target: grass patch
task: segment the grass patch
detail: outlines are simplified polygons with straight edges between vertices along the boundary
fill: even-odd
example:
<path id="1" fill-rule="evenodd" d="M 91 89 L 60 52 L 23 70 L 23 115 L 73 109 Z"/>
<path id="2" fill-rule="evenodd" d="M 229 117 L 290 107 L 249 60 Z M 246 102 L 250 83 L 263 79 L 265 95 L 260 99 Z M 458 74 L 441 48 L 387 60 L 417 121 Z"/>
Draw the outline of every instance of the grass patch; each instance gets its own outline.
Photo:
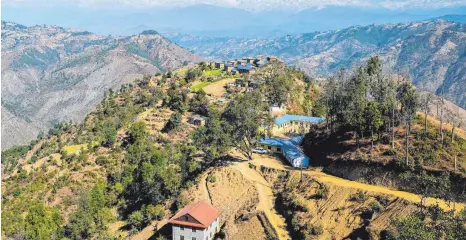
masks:
<path id="1" fill-rule="evenodd" d="M 192 86 L 191 89 L 191 91 L 195 92 L 208 86 L 212 84 L 226 79 L 238 77 L 238 75 L 235 75 L 231 76 L 225 76 L 209 82 L 210 81 L 201 82 Z M 240 74 L 239 76 L 241 76 Z"/>
<path id="2" fill-rule="evenodd" d="M 86 150 L 87 150 L 87 143 L 83 144 L 71 145 L 63 147 L 63 151 L 64 151 L 68 154 L 74 154 L 78 153 L 81 149 Z M 96 141 L 95 141 L 91 143 L 93 147 L 98 145 L 99 143 Z"/>
<path id="3" fill-rule="evenodd" d="M 203 72 L 203 75 L 206 76 L 215 77 L 221 75 L 222 71 L 222 69 L 213 69 L 215 70 L 210 70 Z"/>

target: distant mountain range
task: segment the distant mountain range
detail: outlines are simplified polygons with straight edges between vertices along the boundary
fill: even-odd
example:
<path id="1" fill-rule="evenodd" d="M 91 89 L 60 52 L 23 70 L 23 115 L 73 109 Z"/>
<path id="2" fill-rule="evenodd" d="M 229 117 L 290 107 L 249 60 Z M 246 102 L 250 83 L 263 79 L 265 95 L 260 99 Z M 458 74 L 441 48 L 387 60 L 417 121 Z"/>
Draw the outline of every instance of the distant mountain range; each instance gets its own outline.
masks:
<path id="1" fill-rule="evenodd" d="M 56 122 L 66 120 L 80 121 L 103 97 L 105 92 L 112 88 L 118 90 L 121 84 L 133 82 L 136 77 L 181 67 L 188 62 L 199 62 L 201 58 L 187 50 L 174 44 L 154 31 L 146 31 L 141 34 L 128 37 L 99 36 L 89 32 L 69 29 L 53 26 L 40 26 L 28 27 L 9 22 L 2 22 L 2 100 L 1 104 L 2 118 L 2 148 L 20 144 L 25 144 L 36 137 L 40 131 L 46 131 Z"/>
<path id="2" fill-rule="evenodd" d="M 222 37 L 276 37 L 289 34 L 296 34 L 306 32 L 324 31 L 341 29 L 357 25 L 400 23 L 424 20 L 430 19 L 449 14 L 466 14 L 466 7 L 431 8 L 396 10 L 380 7 L 332 6 L 321 8 L 304 8 L 300 7 L 298 12 L 287 9 L 268 9 L 275 4 L 267 0 L 259 3 L 245 2 L 236 8 L 224 7 L 202 4 L 183 7 L 134 9 L 130 8 L 100 9 L 79 8 L 65 4 L 42 7 L 39 12 L 37 7 L 28 7 L 2 6 L 2 19 L 16 22 L 27 25 L 33 25 L 39 23 L 59 25 L 65 27 L 81 28 L 98 34 L 127 35 L 137 34 L 146 29 L 154 29 L 163 33 L 178 33 L 193 34 L 199 36 Z M 262 11 L 247 11 L 249 5 L 255 4 L 261 7 Z M 302 1 L 302 6 L 308 5 Z M 291 5 L 297 5 L 294 1 Z"/>
<path id="3" fill-rule="evenodd" d="M 380 55 L 383 61 L 390 61 L 393 67 L 399 71 L 409 73 L 414 83 L 418 88 L 439 94 L 443 87 L 446 98 L 465 108 L 466 104 L 466 25 L 442 20 L 420 22 L 363 26 L 357 26 L 335 31 L 307 33 L 267 39 L 257 38 L 213 38 L 179 34 L 166 35 L 173 42 L 190 49 L 202 56 L 220 60 L 224 59 L 239 58 L 244 56 L 271 55 L 277 56 L 290 64 L 294 65 L 314 77 L 326 76 L 341 68 L 349 68 L 360 63 L 374 55 Z"/>

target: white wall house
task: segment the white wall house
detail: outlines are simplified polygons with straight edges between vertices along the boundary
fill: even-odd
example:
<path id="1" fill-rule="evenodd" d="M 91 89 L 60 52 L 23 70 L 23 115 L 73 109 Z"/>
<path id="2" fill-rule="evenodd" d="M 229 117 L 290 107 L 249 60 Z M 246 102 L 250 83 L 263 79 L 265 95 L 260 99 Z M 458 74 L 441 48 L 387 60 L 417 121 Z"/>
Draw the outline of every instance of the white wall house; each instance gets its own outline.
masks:
<path id="1" fill-rule="evenodd" d="M 213 239 L 216 233 L 220 231 L 220 216 L 221 212 L 205 201 L 199 202 L 185 207 L 181 210 L 173 217 L 171 218 L 169 222 L 172 226 L 172 240 L 209 240 Z"/>

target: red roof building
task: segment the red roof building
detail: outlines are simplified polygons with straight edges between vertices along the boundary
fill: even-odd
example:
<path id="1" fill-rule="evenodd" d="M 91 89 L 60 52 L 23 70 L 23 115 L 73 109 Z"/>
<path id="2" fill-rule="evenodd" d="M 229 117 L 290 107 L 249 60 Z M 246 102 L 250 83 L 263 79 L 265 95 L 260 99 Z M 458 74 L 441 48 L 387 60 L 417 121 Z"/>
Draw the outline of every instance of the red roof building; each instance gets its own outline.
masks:
<path id="1" fill-rule="evenodd" d="M 219 217 L 222 212 L 215 208 L 210 204 L 205 201 L 201 201 L 194 204 L 189 205 L 180 210 L 178 213 L 169 220 L 169 223 L 172 224 L 173 234 L 173 240 L 183 239 L 195 240 L 213 239 L 213 237 L 219 230 Z"/>

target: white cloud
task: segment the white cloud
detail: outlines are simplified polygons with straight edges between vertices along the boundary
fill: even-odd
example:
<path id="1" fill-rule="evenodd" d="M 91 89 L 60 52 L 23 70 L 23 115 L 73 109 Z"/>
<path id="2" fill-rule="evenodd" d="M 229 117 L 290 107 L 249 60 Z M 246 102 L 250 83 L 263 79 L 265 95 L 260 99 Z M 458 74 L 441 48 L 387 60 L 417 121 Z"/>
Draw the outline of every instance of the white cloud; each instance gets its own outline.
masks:
<path id="1" fill-rule="evenodd" d="M 108 6 L 143 7 L 171 7 L 188 6 L 198 4 L 208 4 L 227 7 L 234 7 L 253 11 L 270 10 L 300 10 L 310 8 L 320 8 L 328 6 L 350 6 L 373 7 L 383 7 L 395 10 L 415 8 L 436 8 L 466 5 L 466 0 L 2 0 L 2 3 L 8 5 L 43 4 L 65 3 L 85 7 L 104 7 Z"/>

